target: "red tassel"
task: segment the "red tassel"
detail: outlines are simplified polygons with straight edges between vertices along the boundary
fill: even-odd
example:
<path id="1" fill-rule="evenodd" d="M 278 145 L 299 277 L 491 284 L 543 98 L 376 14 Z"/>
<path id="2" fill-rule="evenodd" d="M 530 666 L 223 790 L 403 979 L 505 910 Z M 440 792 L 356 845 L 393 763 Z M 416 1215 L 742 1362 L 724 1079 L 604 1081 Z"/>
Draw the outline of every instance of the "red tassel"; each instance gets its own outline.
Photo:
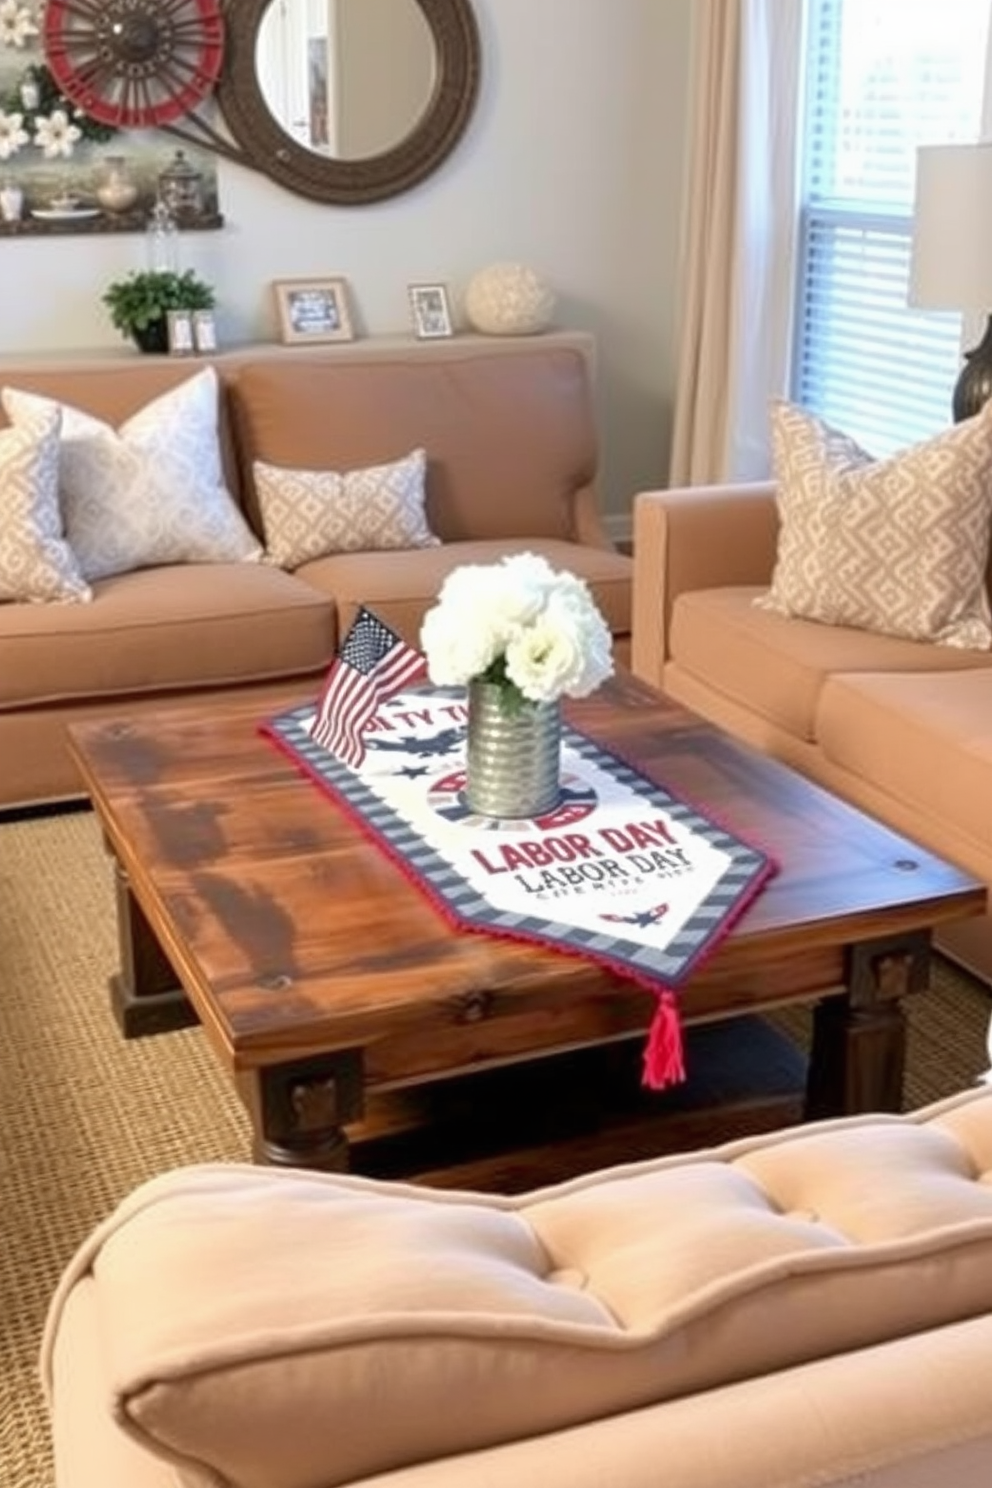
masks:
<path id="1" fill-rule="evenodd" d="M 685 1080 L 681 1026 L 673 993 L 667 989 L 658 995 L 656 1012 L 650 1029 L 644 1055 L 643 1084 L 651 1089 L 661 1089 Z"/>

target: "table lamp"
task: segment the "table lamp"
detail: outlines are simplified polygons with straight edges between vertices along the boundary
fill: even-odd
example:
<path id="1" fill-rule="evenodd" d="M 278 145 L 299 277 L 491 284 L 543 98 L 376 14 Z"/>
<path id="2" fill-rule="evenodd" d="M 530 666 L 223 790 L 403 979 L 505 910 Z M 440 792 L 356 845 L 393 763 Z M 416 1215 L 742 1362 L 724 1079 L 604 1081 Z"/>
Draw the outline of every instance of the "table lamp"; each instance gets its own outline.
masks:
<path id="1" fill-rule="evenodd" d="M 965 363 L 954 389 L 952 407 L 955 422 L 976 414 L 992 393 L 992 140 L 969 144 L 926 145 L 918 148 L 909 294 L 909 304 L 921 309 L 983 312 L 988 320 L 980 344 L 965 352 Z"/>

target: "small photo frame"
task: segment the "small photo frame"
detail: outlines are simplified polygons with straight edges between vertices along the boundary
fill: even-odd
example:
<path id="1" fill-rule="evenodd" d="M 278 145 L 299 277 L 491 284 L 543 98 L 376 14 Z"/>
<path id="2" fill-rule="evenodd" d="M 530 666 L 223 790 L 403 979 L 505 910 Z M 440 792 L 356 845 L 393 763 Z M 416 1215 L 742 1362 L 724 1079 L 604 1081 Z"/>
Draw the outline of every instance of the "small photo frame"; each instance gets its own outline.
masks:
<path id="1" fill-rule="evenodd" d="M 279 316 L 281 338 L 284 343 L 314 343 L 352 340 L 354 335 L 348 309 L 346 280 L 335 278 L 281 280 L 273 282 Z"/>
<path id="2" fill-rule="evenodd" d="M 193 312 L 179 309 L 167 311 L 168 348 L 171 355 L 192 355 L 196 348 L 194 335 Z"/>
<path id="3" fill-rule="evenodd" d="M 415 335 L 422 339 L 450 337 L 453 333 L 447 289 L 444 284 L 418 284 L 409 284 L 408 289 Z"/>
<path id="4" fill-rule="evenodd" d="M 214 312 L 210 308 L 193 311 L 192 317 L 193 337 L 197 353 L 208 354 L 216 351 L 218 345 Z"/>

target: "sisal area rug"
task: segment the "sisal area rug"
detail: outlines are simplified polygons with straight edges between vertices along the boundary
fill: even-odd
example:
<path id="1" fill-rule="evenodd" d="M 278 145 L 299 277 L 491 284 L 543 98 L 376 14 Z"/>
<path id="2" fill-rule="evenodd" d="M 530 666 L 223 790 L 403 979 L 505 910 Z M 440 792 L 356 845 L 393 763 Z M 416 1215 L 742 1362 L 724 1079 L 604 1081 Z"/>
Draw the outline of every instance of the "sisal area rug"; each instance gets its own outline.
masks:
<path id="1" fill-rule="evenodd" d="M 55 1282 L 78 1243 L 124 1194 L 147 1178 L 182 1163 L 248 1159 L 249 1127 L 198 1029 L 125 1043 L 109 1015 L 106 983 L 117 962 L 111 874 L 94 817 L 81 812 L 0 823 L 0 1333 L 0 1484 L 5 1488 L 52 1488 L 48 1423 L 35 1372 L 40 1330 Z M 934 995 L 913 1001 L 906 1105 L 916 1107 L 954 1092 L 973 1082 L 988 1064 L 985 1042 L 992 1001 L 986 991 L 941 962 L 934 968 Z M 791 1031 L 803 1036 L 802 1015 L 790 1015 Z"/>

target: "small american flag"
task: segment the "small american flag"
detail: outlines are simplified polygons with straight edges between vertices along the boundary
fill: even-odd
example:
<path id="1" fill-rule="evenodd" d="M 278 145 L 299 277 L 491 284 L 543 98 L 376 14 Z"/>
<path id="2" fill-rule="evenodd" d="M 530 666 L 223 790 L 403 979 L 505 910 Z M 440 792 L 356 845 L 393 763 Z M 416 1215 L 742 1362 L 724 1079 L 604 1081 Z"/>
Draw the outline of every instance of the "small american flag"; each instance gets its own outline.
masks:
<path id="1" fill-rule="evenodd" d="M 426 661 L 423 655 L 409 646 L 370 610 L 361 607 L 330 669 L 318 702 L 318 709 L 310 737 L 355 769 L 361 764 L 366 754 L 361 735 L 382 701 L 408 683 L 421 678 L 426 673 Z"/>

